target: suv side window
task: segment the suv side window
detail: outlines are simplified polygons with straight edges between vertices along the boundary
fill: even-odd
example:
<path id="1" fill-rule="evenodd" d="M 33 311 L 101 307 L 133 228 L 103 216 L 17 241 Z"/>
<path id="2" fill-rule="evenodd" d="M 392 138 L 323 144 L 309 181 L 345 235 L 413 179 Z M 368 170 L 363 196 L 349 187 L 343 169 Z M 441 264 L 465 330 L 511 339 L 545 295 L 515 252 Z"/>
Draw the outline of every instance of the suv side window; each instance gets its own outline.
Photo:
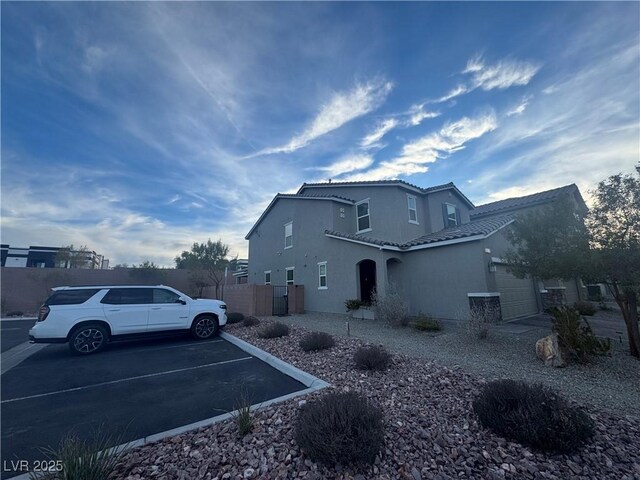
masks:
<path id="1" fill-rule="evenodd" d="M 105 295 L 101 301 L 104 304 L 118 304 L 122 305 L 141 304 L 148 304 L 152 303 L 152 288 L 113 288 Z"/>
<path id="2" fill-rule="evenodd" d="M 73 305 L 82 304 L 95 295 L 100 289 L 78 289 L 76 290 L 64 290 L 55 292 L 45 301 L 45 305 Z"/>
<path id="3" fill-rule="evenodd" d="M 164 289 L 155 288 L 153 291 L 153 304 L 159 304 L 177 303 L 180 296 L 174 292 Z"/>

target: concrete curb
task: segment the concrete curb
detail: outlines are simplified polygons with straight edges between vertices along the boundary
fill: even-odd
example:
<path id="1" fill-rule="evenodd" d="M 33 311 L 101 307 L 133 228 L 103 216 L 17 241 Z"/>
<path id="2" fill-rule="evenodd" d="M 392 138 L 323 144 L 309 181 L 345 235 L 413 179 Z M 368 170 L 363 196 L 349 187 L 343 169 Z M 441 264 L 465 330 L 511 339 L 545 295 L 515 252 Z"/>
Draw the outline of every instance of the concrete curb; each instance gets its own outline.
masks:
<path id="1" fill-rule="evenodd" d="M 308 388 L 256 404 L 249 408 L 254 411 L 301 396 L 309 394 L 329 386 L 330 384 L 308 373 L 303 371 L 264 351 L 236 337 L 225 332 L 220 332 L 220 337 L 240 348 L 251 355 L 261 360 L 285 374 L 304 384 Z M 230 419 L 238 413 L 238 410 L 213 417 L 135 440 L 109 449 L 115 451 L 125 451 L 177 435 L 198 429 Z M 26 473 L 15 477 L 11 477 L 11 480 L 30 480 L 30 474 Z"/>

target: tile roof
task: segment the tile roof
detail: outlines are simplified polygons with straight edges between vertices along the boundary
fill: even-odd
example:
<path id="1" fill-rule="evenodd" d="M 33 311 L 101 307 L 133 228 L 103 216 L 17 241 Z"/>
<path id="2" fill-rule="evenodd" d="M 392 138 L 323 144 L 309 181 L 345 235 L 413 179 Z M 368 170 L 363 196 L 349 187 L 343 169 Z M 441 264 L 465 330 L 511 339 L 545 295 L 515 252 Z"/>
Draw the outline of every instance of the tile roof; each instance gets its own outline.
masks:
<path id="1" fill-rule="evenodd" d="M 335 199 L 342 200 L 350 202 L 355 203 L 355 200 L 351 199 L 341 196 L 336 195 L 316 194 L 284 194 L 280 193 L 276 195 L 279 198 L 308 198 L 315 199 L 313 198 L 324 199 Z"/>
<path id="2" fill-rule="evenodd" d="M 525 196 L 506 199 L 478 206 L 469 213 L 472 218 L 525 207 L 546 203 L 554 200 L 564 194 L 577 194 L 580 202 L 584 203 L 577 187 L 575 184 L 572 184 L 561 187 Z M 586 205 L 583 207 L 586 209 Z"/>
<path id="3" fill-rule="evenodd" d="M 396 247 L 402 250 L 406 250 L 418 246 L 460 239 L 477 236 L 486 236 L 498 230 L 513 221 L 513 217 L 508 215 L 488 219 L 475 221 L 421 236 L 403 244 L 370 238 L 362 235 L 352 234 L 329 230 L 325 230 L 325 234 L 342 238 L 349 240 L 353 240 L 383 247 L 385 246 Z"/>

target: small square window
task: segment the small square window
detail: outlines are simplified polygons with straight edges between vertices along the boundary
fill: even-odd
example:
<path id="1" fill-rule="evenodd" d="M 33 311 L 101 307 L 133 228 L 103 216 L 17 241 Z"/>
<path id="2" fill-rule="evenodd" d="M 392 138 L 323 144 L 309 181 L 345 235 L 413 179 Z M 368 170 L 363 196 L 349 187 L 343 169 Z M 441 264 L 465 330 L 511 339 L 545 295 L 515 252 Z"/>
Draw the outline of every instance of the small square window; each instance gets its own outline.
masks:
<path id="1" fill-rule="evenodd" d="M 418 223 L 417 218 L 417 214 L 416 197 L 411 195 L 407 195 L 408 205 L 409 222 L 412 223 Z"/>
<path id="2" fill-rule="evenodd" d="M 293 285 L 294 283 L 294 267 L 288 267 L 286 270 L 286 285 Z"/>
<path id="3" fill-rule="evenodd" d="M 265 276 L 265 285 L 270 285 L 271 283 L 271 271 L 266 271 L 264 272 Z"/>
<path id="4" fill-rule="evenodd" d="M 357 225 L 357 230 L 358 232 L 370 230 L 371 229 L 370 220 L 370 215 L 369 200 L 364 200 L 356 205 Z"/>
<path id="5" fill-rule="evenodd" d="M 454 205 L 448 204 L 444 204 L 445 222 L 445 228 L 451 228 L 459 225 L 459 218 L 457 209 Z"/>

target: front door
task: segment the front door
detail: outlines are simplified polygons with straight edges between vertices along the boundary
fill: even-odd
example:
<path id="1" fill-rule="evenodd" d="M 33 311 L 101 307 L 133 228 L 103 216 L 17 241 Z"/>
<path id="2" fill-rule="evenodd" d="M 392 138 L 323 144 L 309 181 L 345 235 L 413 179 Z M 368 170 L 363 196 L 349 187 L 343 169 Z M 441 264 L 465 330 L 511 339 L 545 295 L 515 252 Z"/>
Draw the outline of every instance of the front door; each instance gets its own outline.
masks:
<path id="1" fill-rule="evenodd" d="M 144 333 L 147 329 L 149 310 L 152 299 L 152 288 L 112 288 L 101 300 L 105 316 L 111 326 L 113 336 L 117 335 L 139 333 Z"/>
<path id="2" fill-rule="evenodd" d="M 372 260 L 363 260 L 359 265 L 360 287 L 360 297 L 361 301 L 367 304 L 370 304 L 372 300 L 372 295 L 376 287 L 376 263 Z"/>
<path id="3" fill-rule="evenodd" d="M 153 288 L 153 296 L 149 311 L 148 332 L 156 331 L 182 329 L 189 328 L 188 322 L 189 316 L 189 306 L 178 302 L 180 296 L 176 293 L 170 290 L 161 288 Z"/>

